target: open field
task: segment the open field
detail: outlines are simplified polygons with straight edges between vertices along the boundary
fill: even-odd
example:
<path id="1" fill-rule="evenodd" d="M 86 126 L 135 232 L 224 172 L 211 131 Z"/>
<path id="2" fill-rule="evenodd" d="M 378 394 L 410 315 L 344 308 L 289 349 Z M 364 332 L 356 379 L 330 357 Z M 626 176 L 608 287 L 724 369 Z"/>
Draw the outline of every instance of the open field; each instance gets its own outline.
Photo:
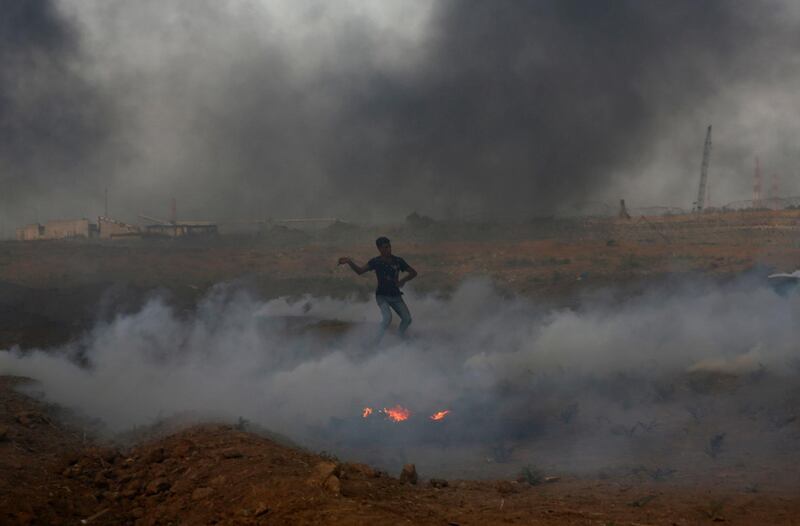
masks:
<path id="1" fill-rule="evenodd" d="M 793 271 L 800 261 L 800 211 L 734 213 L 635 219 L 628 221 L 600 220 L 541 220 L 522 225 L 434 225 L 423 229 L 338 227 L 312 233 L 280 229 L 260 236 L 232 236 L 209 240 L 118 242 L 7 242 L 0 245 L 0 308 L 4 314 L 0 328 L 0 346 L 50 344 L 80 332 L 85 325 L 112 308 L 130 308 L 154 290 L 168 290 L 179 304 L 190 306 L 214 284 L 241 279 L 264 298 L 305 294 L 339 297 L 370 296 L 374 283 L 334 264 L 339 255 L 349 255 L 364 262 L 374 254 L 372 240 L 383 233 L 394 239 L 395 253 L 402 255 L 422 274 L 411 286 L 422 293 L 446 293 L 469 276 L 488 276 L 502 289 L 547 302 L 568 304 L 585 292 L 609 287 L 632 292 L 649 283 L 691 275 L 726 280 L 754 270 L 763 277 L 771 271 Z"/>
<path id="2" fill-rule="evenodd" d="M 166 415 L 159 422 L 108 438 L 96 421 L 62 407 L 57 400 L 36 398 L 37 388 L 19 378 L 0 376 L 0 523 L 21 524 L 151 524 L 629 524 L 797 524 L 800 513 L 795 465 L 800 459 L 800 398 L 794 373 L 778 374 L 754 361 L 742 369 L 613 373 L 611 380 L 521 371 L 476 393 L 454 394 L 453 417 L 431 432 L 430 424 L 361 419 L 360 407 L 317 428 L 319 439 L 299 447 L 281 436 L 284 430 L 240 419 L 238 423 L 190 425 Z M 645 307 L 659 304 L 653 292 L 696 282 L 723 286 L 743 278 L 764 283 L 769 272 L 793 272 L 800 263 L 800 211 L 731 213 L 623 220 L 545 219 L 518 225 L 435 224 L 415 230 L 407 225 L 381 229 L 340 225 L 318 232 L 278 230 L 258 236 L 224 236 L 211 240 L 3 243 L 0 247 L 0 349 L 18 348 L 20 357 L 39 347 L 52 355 L 58 346 L 79 340 L 78 349 L 94 348 L 87 332 L 124 314 L 137 313 L 154 293 L 175 310 L 175 324 L 209 308 L 204 299 L 217 283 L 231 282 L 263 301 L 286 296 L 339 299 L 330 309 L 349 307 L 348 298 L 366 302 L 374 286 L 372 276 L 358 277 L 334 262 L 344 254 L 363 262 L 374 254 L 372 239 L 386 233 L 395 250 L 421 273 L 409 287 L 420 304 L 414 312 L 440 312 L 461 283 L 472 277 L 489 277 L 500 298 L 521 297 L 540 310 L 566 312 L 601 294 L 612 307 L 649 293 Z M 370 363 L 365 350 L 349 350 L 360 324 L 321 314 L 309 305 L 310 315 L 286 311 L 274 341 L 297 347 L 313 336 L 310 353 L 344 352 L 348 363 Z M 427 328 L 421 354 L 445 354 L 451 333 Z M 512 324 L 495 334 L 478 327 L 453 344 L 457 351 L 477 336 L 490 343 L 519 328 Z M 415 462 L 420 479 L 415 485 L 396 478 L 405 462 Z M 442 459 L 463 450 L 465 461 L 455 467 Z M 673 317 L 680 306 L 674 297 L 663 311 Z M 424 368 L 450 365 L 434 356 Z M 295 366 L 289 354 L 277 367 Z M 332 454 L 319 452 L 327 444 L 336 446 Z M 576 395 L 560 385 L 578 385 Z M 520 314 L 510 308 L 501 318 Z"/>

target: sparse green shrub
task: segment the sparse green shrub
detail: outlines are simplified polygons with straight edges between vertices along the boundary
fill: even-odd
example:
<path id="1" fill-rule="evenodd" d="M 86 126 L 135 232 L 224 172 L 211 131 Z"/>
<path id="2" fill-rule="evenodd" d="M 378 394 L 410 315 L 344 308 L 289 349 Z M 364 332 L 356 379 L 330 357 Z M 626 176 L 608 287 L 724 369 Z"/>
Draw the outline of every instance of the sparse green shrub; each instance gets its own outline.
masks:
<path id="1" fill-rule="evenodd" d="M 521 472 L 521 476 L 526 482 L 532 486 L 536 486 L 542 484 L 545 478 L 543 472 L 531 465 L 527 465 L 522 468 Z"/>

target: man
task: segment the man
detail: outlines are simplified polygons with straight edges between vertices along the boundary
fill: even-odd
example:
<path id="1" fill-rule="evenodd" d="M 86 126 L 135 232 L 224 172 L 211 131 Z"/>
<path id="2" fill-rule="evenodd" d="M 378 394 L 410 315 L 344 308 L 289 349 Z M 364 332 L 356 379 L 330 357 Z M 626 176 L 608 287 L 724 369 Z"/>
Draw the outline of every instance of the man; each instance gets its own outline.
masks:
<path id="1" fill-rule="evenodd" d="M 385 237 L 380 237 L 375 242 L 381 256 L 374 257 L 363 267 L 355 263 L 348 257 L 343 257 L 338 260 L 339 265 L 346 264 L 356 273 L 360 275 L 370 271 L 375 271 L 377 280 L 376 299 L 382 315 L 381 331 L 378 337 L 379 342 L 392 320 L 391 308 L 397 313 L 401 320 L 399 331 L 400 336 L 404 337 L 406 331 L 412 320 L 409 310 L 404 301 L 400 289 L 409 281 L 417 277 L 417 272 L 402 258 L 392 255 L 390 240 Z M 401 271 L 407 273 L 403 278 L 398 277 Z"/>

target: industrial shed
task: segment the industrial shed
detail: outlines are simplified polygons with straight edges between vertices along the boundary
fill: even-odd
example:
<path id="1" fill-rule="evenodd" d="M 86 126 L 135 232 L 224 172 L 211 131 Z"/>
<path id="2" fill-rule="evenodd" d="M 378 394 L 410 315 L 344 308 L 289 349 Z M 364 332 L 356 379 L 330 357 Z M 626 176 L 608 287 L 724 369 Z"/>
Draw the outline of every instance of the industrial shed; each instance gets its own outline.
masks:
<path id="1" fill-rule="evenodd" d="M 85 218 L 82 219 L 49 221 L 43 225 L 38 223 L 25 226 L 17 229 L 17 239 L 21 241 L 34 240 L 79 239 L 89 239 L 98 235 L 98 227 Z"/>
<path id="2" fill-rule="evenodd" d="M 142 231 L 139 226 L 130 224 L 104 216 L 98 217 L 99 237 L 102 239 L 107 239 L 130 238 L 141 237 Z"/>

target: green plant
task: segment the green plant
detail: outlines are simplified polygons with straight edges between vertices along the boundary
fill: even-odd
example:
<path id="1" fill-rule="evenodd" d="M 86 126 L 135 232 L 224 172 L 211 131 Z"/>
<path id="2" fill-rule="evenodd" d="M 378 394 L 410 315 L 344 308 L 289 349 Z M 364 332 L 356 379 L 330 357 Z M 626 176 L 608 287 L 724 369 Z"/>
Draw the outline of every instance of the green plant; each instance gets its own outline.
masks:
<path id="1" fill-rule="evenodd" d="M 542 484 L 545 478 L 543 472 L 531 465 L 527 465 L 522 468 L 521 472 L 521 476 L 526 482 L 532 486 L 536 486 Z"/>

